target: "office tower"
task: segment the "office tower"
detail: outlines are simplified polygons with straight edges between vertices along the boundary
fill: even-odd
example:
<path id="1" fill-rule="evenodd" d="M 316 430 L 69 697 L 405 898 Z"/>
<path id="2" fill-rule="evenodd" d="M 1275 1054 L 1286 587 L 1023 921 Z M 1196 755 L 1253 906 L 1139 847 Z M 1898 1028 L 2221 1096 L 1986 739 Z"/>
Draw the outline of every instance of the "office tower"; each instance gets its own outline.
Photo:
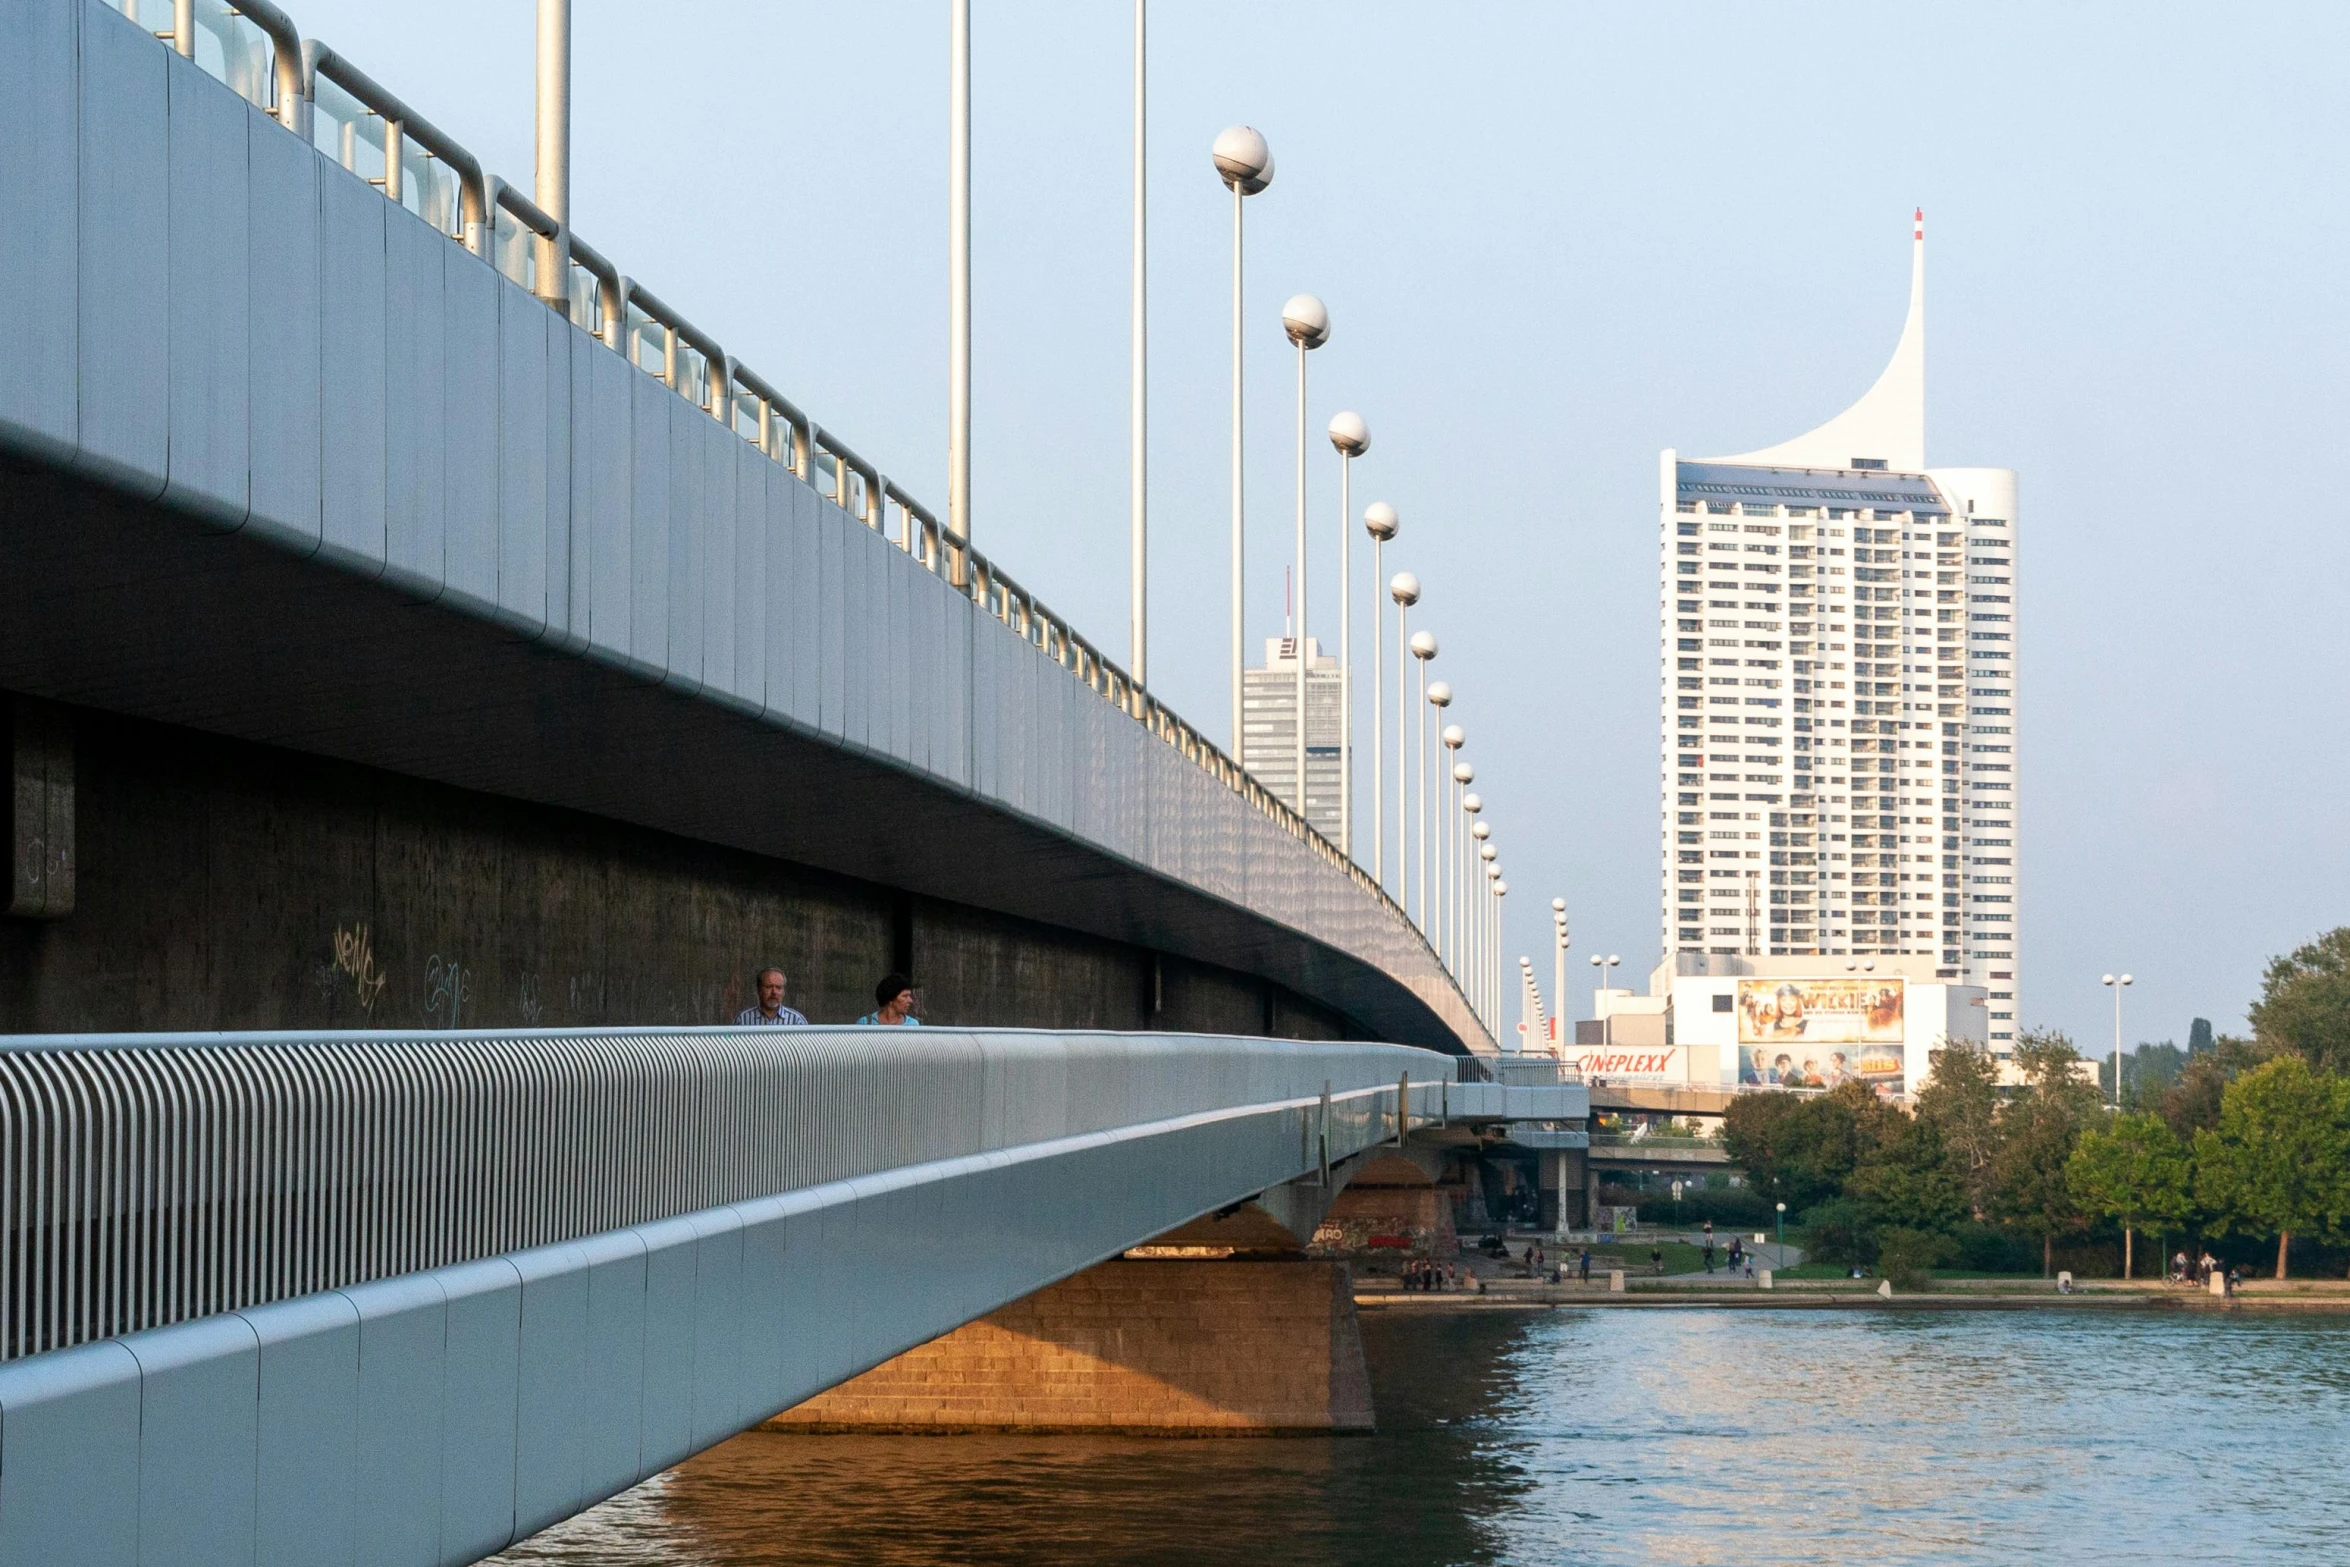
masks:
<path id="1" fill-rule="evenodd" d="M 2001 1057 L 2012 1049 L 2018 992 L 2016 475 L 2007 469 L 1927 467 L 1924 437 L 1923 214 L 1915 222 L 1909 314 L 1891 362 L 1860 401 L 1817 429 L 1777 446 L 1733 457 L 1685 460 L 1669 449 L 1661 457 L 1662 935 L 1668 959 L 1678 952 L 1866 960 L 1878 954 L 1932 959 L 1936 977 L 1985 989 L 1989 1045 Z"/>
<path id="2" fill-rule="evenodd" d="M 1245 671 L 1243 702 L 1243 765 L 1267 790 L 1297 810 L 1295 749 L 1297 638 L 1286 636 L 1266 639 L 1265 665 Z M 1340 684 L 1337 660 L 1321 653 L 1317 638 L 1306 638 L 1308 718 L 1306 768 L 1310 797 L 1301 813 L 1315 829 L 1335 843 L 1340 834 Z"/>

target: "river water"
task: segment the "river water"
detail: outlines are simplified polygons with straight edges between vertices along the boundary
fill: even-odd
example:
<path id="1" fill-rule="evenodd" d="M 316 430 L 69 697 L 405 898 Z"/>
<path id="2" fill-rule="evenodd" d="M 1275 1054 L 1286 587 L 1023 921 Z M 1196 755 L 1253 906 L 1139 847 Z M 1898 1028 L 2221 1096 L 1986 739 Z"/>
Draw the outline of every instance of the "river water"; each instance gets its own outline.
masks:
<path id="1" fill-rule="evenodd" d="M 746 1435 L 511 1550 L 499 1562 L 727 1567 L 782 1563 L 1292 1563 L 1382 1567 L 1442 1563 L 1839 1563 L 2350 1560 L 2350 1320 L 2071 1310 L 1980 1312 L 1610 1310 L 1429 1315 L 1365 1312 L 1379 1434 L 1336 1441 Z"/>

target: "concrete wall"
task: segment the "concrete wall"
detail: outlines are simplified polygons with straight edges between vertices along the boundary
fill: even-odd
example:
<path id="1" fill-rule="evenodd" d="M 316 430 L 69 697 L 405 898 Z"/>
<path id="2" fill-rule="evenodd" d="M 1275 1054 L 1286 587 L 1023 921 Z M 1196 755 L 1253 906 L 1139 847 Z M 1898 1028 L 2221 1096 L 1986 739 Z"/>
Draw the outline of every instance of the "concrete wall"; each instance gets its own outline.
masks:
<path id="1" fill-rule="evenodd" d="M 942 1432 L 988 1430 L 1085 1431 L 1194 1436 L 1251 1436 L 1369 1431 L 1373 1412 L 1348 1267 L 1343 1261 L 1168 1259 L 1106 1261 L 875 1368 L 769 1421 L 769 1430 Z"/>
<path id="2" fill-rule="evenodd" d="M 871 1009 L 874 980 L 909 957 L 931 1023 L 1363 1037 L 1365 1032 L 1269 981 L 1000 913 L 965 908 L 758 855 L 321 758 L 87 710 L 45 708 L 71 730 L 77 900 L 68 918 L 0 918 L 0 1033 L 363 1027 L 550 1027 L 727 1023 L 748 1003 L 751 971 L 769 962 L 786 968 L 790 1001 L 818 1021 L 846 1022 Z"/>

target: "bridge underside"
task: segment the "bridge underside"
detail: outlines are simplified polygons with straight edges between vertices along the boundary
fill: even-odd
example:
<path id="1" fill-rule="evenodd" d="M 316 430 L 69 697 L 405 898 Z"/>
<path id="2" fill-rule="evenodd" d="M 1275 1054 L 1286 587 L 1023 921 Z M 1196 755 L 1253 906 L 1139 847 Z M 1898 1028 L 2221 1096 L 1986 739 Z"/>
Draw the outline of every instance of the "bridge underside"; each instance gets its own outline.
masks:
<path id="1" fill-rule="evenodd" d="M 434 1024 L 438 974 L 460 967 L 479 975 L 464 1021 L 506 1026 L 730 1020 L 751 964 L 782 962 L 820 1017 L 857 1016 L 881 968 L 911 962 L 934 1015 L 959 1023 L 1173 1028 L 1387 1038 L 1460 1049 L 1411 994 L 1376 970 L 1247 911 L 1114 860 L 1015 814 L 876 759 L 291 555 L 31 464 L 0 459 L 0 689 L 238 740 L 96 722 L 75 832 L 83 891 L 72 916 L 46 924 L 0 919 L 0 1030 Z M 336 975 L 337 952 L 367 925 L 385 987 L 377 1012 L 355 1007 L 357 975 Z M 403 787 L 417 778 L 495 800 Z"/>

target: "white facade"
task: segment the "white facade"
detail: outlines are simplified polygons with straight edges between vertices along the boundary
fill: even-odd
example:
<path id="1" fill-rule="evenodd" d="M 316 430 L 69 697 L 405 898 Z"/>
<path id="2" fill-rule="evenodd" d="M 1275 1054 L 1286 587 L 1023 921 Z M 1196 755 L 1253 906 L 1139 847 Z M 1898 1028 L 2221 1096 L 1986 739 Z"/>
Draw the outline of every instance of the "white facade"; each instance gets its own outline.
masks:
<path id="1" fill-rule="evenodd" d="M 1662 943 L 1666 954 L 1918 959 L 1933 978 L 1986 991 L 1988 1045 L 2005 1057 L 2017 1031 L 2017 478 L 2009 470 L 1925 466 L 1923 218 L 1915 228 L 1909 314 L 1891 362 L 1861 401 L 1803 437 L 1739 457 L 1686 460 L 1667 449 L 1660 464 Z"/>
<path id="2" fill-rule="evenodd" d="M 1303 815 L 1311 825 L 1334 843 L 1340 838 L 1340 678 L 1337 660 L 1322 653 L 1317 638 L 1306 638 L 1308 720 L 1306 762 L 1309 797 L 1301 808 L 1296 789 L 1297 650 L 1295 637 L 1267 638 L 1264 666 L 1244 671 L 1241 765 L 1267 790 Z"/>

